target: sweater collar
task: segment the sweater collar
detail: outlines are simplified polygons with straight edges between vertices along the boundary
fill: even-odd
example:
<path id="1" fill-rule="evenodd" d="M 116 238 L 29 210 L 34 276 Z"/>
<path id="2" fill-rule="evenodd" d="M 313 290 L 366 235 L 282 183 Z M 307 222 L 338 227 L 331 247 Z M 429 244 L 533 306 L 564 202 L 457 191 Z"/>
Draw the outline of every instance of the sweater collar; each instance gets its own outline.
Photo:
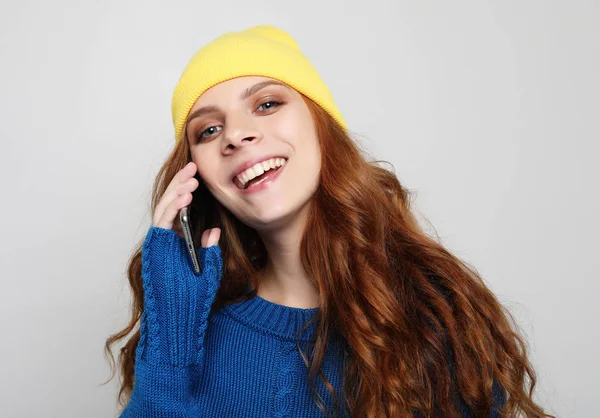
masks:
<path id="1" fill-rule="evenodd" d="M 240 322 L 259 331 L 265 332 L 286 339 L 296 341 L 296 335 L 310 319 L 318 313 L 321 308 L 299 308 L 276 304 L 257 295 L 249 299 L 232 303 L 223 308 L 225 312 Z M 308 341 L 312 339 L 316 330 L 317 318 L 297 337 L 301 341 Z"/>

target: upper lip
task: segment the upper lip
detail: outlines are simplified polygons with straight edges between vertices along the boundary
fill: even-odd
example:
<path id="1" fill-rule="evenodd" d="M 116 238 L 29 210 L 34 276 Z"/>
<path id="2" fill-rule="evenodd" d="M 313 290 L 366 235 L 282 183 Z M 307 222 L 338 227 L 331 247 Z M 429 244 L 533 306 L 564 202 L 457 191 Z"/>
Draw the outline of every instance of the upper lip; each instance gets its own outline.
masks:
<path id="1" fill-rule="evenodd" d="M 233 174 L 231 178 L 233 182 L 237 176 L 247 169 L 251 167 L 260 162 L 268 160 L 272 158 L 283 158 L 287 160 L 288 157 L 284 156 L 280 154 L 270 154 L 270 155 L 253 158 L 242 163 L 237 166 L 233 172 Z"/>

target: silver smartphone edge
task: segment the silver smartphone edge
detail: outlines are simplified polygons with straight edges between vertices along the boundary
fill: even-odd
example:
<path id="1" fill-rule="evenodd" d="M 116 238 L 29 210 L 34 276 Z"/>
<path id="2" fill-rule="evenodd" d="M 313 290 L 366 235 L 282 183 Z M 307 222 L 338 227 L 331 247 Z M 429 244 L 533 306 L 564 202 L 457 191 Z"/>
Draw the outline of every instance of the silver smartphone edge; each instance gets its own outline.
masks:
<path id="1" fill-rule="evenodd" d="M 197 255 L 197 248 L 194 242 L 193 238 L 193 234 L 191 229 L 189 213 L 189 207 L 186 206 L 180 210 L 180 221 L 184 235 L 186 243 L 187 250 L 191 260 L 193 268 L 196 274 L 200 274 L 200 267 Z"/>

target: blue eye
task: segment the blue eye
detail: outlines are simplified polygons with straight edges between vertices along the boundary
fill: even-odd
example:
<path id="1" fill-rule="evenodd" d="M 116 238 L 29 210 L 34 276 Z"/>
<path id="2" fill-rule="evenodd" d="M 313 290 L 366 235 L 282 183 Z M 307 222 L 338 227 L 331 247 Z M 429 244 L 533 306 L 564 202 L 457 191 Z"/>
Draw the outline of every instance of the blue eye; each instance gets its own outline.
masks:
<path id="1" fill-rule="evenodd" d="M 273 104 L 276 106 L 269 106 L 269 108 L 280 106 L 283 103 L 281 102 L 273 100 L 271 100 L 262 104 L 257 108 L 259 108 L 268 104 Z"/>
<path id="2" fill-rule="evenodd" d="M 203 135 L 209 130 L 218 128 L 218 126 L 211 126 L 206 129 L 198 134 L 197 136 L 197 140 L 200 141 L 205 138 L 207 137 Z"/>

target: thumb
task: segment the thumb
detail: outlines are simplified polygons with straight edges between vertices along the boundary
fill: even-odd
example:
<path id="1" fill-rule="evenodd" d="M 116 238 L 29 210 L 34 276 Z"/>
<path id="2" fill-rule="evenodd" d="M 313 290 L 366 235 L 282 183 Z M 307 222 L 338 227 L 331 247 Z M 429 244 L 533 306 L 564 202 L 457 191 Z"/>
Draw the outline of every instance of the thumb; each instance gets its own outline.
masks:
<path id="1" fill-rule="evenodd" d="M 220 228 L 211 228 L 213 229 L 209 229 L 205 230 L 201 238 L 201 246 L 205 248 L 215 245 L 219 245 L 218 244 L 220 238 L 221 232 Z"/>
<path id="2" fill-rule="evenodd" d="M 198 249 L 198 257 L 201 268 L 200 274 L 206 277 L 210 277 L 219 282 L 223 273 L 223 261 L 220 247 L 217 245 L 220 231 L 215 233 L 216 237 L 210 237 L 211 245 L 202 247 Z"/>

